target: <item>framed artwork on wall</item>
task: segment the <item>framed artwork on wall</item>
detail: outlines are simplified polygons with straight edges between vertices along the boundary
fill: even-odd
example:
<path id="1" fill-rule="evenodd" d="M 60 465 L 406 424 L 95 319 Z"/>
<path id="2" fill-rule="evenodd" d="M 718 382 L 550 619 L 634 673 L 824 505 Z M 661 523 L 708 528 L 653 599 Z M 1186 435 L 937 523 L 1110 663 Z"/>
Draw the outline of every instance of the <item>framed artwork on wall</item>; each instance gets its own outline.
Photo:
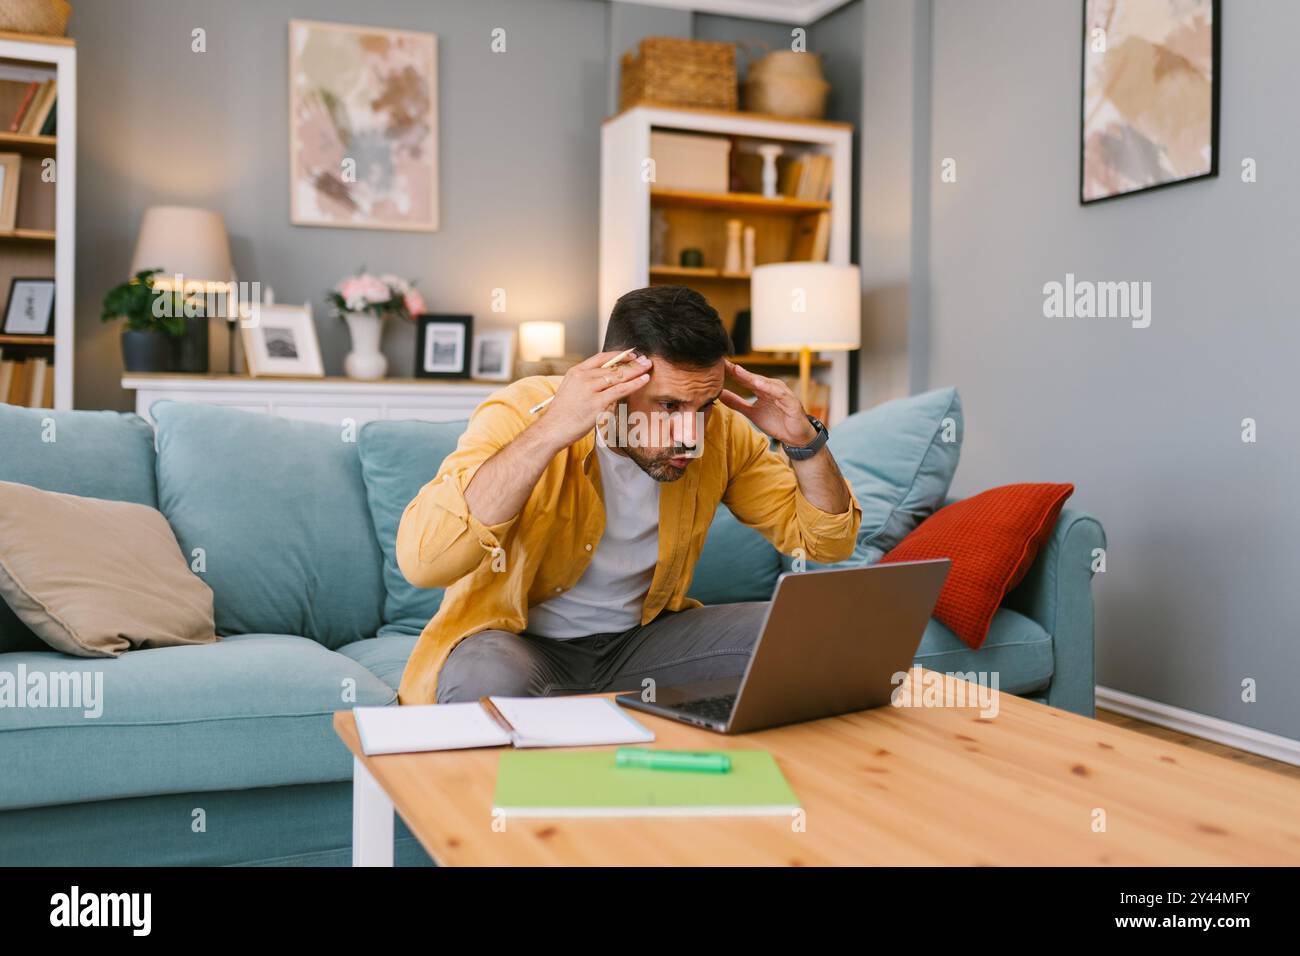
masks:
<path id="1" fill-rule="evenodd" d="M 472 315 L 448 315 L 422 314 L 416 317 L 419 325 L 415 370 L 415 378 L 469 378 L 472 340 Z"/>
<path id="2" fill-rule="evenodd" d="M 289 23 L 289 102 L 291 221 L 296 225 L 426 231 L 438 229 L 436 34 L 297 20 Z"/>
<path id="3" fill-rule="evenodd" d="M 1085 204 L 1218 175 L 1221 0 L 1083 0 L 1083 32 L 1081 125 L 1080 202 Z"/>
<path id="4" fill-rule="evenodd" d="M 241 337 L 249 373 L 253 378 L 280 376 L 303 377 L 324 377 L 323 364 L 310 304 L 297 305 L 261 304 L 253 307 L 252 312 L 256 317 L 256 322 L 246 326 L 241 323 Z"/>
<path id="5" fill-rule="evenodd" d="M 513 374 L 515 343 L 515 334 L 511 331 L 499 330 L 481 332 L 473 340 L 471 371 L 471 378 L 493 381 L 510 381 Z"/>
<path id="6" fill-rule="evenodd" d="M 36 278 L 14 277 L 11 282 L 2 329 L 4 335 L 49 336 L 52 331 L 55 291 L 55 280 L 51 278 Z"/>

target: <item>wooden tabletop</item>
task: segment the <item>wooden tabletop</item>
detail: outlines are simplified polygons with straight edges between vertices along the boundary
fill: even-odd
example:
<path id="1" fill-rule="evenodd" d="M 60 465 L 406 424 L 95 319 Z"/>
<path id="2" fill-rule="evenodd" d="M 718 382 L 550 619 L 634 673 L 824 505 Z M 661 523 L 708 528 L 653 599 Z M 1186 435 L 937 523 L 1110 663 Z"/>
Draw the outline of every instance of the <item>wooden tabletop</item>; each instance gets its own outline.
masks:
<path id="1" fill-rule="evenodd" d="M 655 747 L 670 749 L 767 749 L 773 754 L 804 808 L 799 818 L 492 819 L 491 806 L 501 748 L 363 757 L 351 711 L 335 712 L 334 729 L 353 754 L 362 759 L 436 863 L 450 865 L 1300 865 L 1300 781 L 1001 693 L 996 716 L 983 718 L 977 708 L 952 706 L 970 685 L 944 677 L 942 691 L 949 706 L 884 708 L 748 734 L 727 737 L 640 712 L 634 715 L 656 733 Z"/>

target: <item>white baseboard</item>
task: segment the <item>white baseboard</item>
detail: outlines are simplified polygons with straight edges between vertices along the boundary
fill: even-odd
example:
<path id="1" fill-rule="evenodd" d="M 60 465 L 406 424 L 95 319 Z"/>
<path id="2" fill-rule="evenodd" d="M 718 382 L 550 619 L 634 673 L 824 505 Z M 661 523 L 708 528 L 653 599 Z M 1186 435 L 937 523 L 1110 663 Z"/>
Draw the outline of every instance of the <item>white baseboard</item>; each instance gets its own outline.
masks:
<path id="1" fill-rule="evenodd" d="M 1289 764 L 1300 765 L 1300 741 L 1109 688 L 1097 686 L 1095 690 L 1096 707 L 1108 710 Z"/>

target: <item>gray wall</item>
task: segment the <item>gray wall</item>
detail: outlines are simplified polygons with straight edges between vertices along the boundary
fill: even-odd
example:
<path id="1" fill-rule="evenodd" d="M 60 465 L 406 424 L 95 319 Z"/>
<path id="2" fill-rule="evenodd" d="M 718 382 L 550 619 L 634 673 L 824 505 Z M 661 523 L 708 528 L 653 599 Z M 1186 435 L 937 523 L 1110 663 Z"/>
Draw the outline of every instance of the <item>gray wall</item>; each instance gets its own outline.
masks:
<path id="1" fill-rule="evenodd" d="M 595 346 L 599 128 L 605 114 L 607 5 L 587 0 L 392 0 L 361 7 L 347 0 L 261 0 L 257 3 L 218 4 L 205 0 L 117 0 L 77 4 L 71 27 L 80 55 L 78 184 L 76 401 L 79 407 L 129 408 L 134 398 L 118 387 L 121 369 L 117 326 L 100 326 L 97 309 L 105 291 L 127 274 L 140 215 L 152 203 L 208 206 L 225 214 L 239 277 L 271 284 L 279 301 L 313 301 L 327 372 L 338 373 L 347 347 L 346 330 L 326 312 L 322 293 L 339 278 L 363 265 L 417 278 L 432 311 L 474 313 L 478 322 L 558 319 L 567 322 L 571 351 L 592 351 Z M 441 230 L 432 234 L 298 227 L 289 224 L 287 152 L 287 21 L 293 17 L 423 30 L 438 33 Z M 414 347 L 413 327 L 389 322 L 385 348 L 393 375 L 411 375 Z M 491 289 L 507 289 L 507 315 L 490 313 Z M 489 52 L 490 29 L 507 29 L 507 53 Z M 207 30 L 207 53 L 190 52 L 191 29 Z M 213 336 L 224 342 L 224 326 L 213 323 Z M 224 350 L 217 349 L 215 368 L 224 368 Z"/>
<path id="2" fill-rule="evenodd" d="M 1108 571 L 1096 578 L 1098 683 L 1293 738 L 1300 737 L 1298 565 L 1300 510 L 1296 503 L 1300 418 L 1294 411 L 1296 357 L 1300 354 L 1300 303 L 1294 278 L 1300 258 L 1300 184 L 1293 171 L 1300 135 L 1290 104 L 1298 77 L 1293 40 L 1300 32 L 1300 4 L 1279 0 L 1224 5 L 1221 177 L 1086 207 L 1077 204 L 1081 30 L 1079 0 L 935 0 L 933 27 L 932 220 L 930 379 L 961 388 L 968 426 L 956 490 L 960 495 L 1015 481 L 1072 481 L 1078 488 L 1071 503 L 1099 515 L 1109 534 Z M 1152 326 L 1136 330 L 1123 320 L 1043 318 L 1043 287 L 1069 272 L 1086 279 L 1152 282 Z M 937 165 L 945 156 L 957 159 L 958 182 L 940 183 Z M 1239 173 L 1244 156 L 1258 161 L 1259 182 L 1244 184 Z M 1258 419 L 1258 444 L 1242 444 L 1241 420 Z M 1259 703 L 1242 703 L 1241 681 L 1258 681 Z"/>
<path id="3" fill-rule="evenodd" d="M 909 393 L 909 320 L 924 316 L 924 255 L 928 253 L 927 235 L 928 203 L 924 188 L 928 180 L 928 154 L 922 133 L 928 128 L 929 36 L 918 21 L 923 13 L 928 23 L 929 6 L 908 0 L 862 0 L 861 112 L 858 121 L 858 257 L 863 281 L 863 348 L 859 354 L 858 405 L 863 408 Z"/>

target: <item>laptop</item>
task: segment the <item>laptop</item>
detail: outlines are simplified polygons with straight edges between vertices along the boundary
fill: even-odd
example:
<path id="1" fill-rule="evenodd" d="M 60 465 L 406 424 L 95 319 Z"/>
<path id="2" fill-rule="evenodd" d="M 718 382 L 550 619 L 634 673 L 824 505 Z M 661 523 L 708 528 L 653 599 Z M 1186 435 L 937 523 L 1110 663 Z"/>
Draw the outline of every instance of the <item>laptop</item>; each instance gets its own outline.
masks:
<path id="1" fill-rule="evenodd" d="M 883 706 L 891 700 L 896 674 L 909 670 L 949 569 L 950 560 L 942 559 L 781 574 L 757 642 L 743 676 L 655 690 L 653 702 L 634 691 L 614 698 L 621 705 L 729 735 Z"/>

